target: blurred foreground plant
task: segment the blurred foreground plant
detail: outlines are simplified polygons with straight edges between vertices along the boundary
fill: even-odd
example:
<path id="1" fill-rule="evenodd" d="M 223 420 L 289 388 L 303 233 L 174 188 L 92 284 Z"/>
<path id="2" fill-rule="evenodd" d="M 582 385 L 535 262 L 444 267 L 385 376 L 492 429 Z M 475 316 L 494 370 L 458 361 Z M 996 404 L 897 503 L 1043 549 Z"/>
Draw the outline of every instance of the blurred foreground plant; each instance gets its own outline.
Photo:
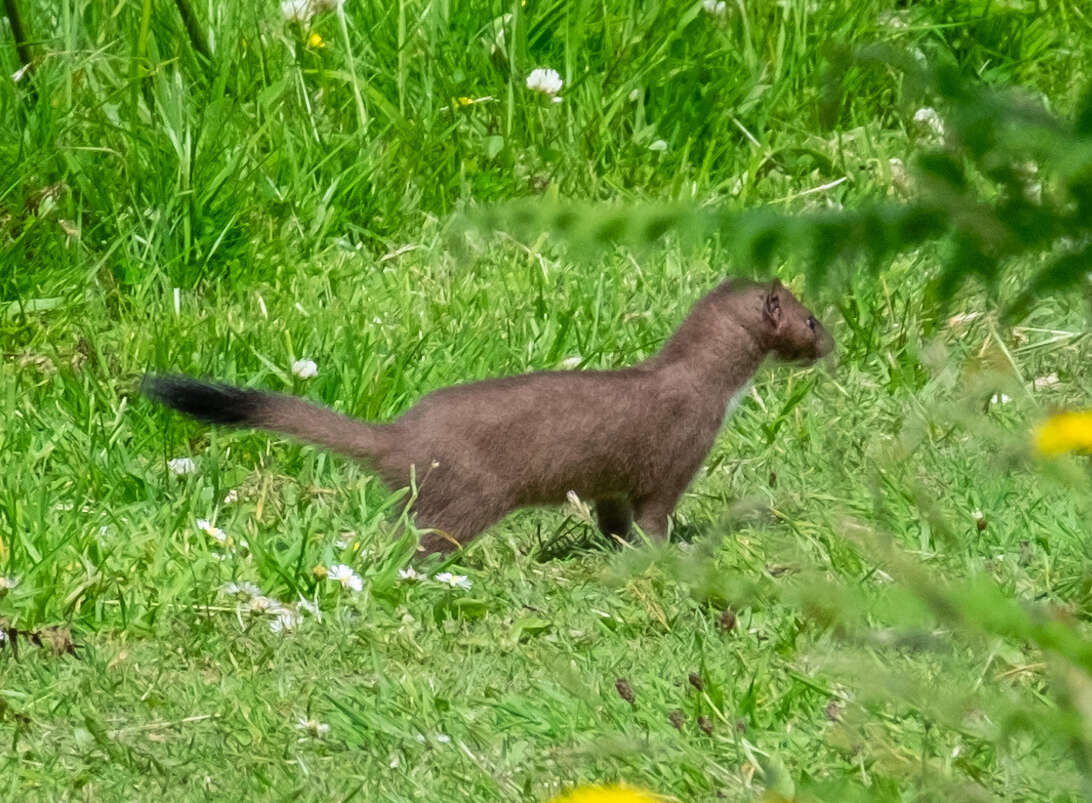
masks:
<path id="1" fill-rule="evenodd" d="M 507 230 L 532 237 L 545 230 L 577 246 L 598 247 L 615 243 L 645 246 L 672 232 L 692 241 L 717 235 L 733 249 L 740 263 L 764 270 L 780 251 L 801 251 L 807 258 L 810 280 L 824 280 L 836 261 L 863 258 L 875 273 L 895 254 L 935 240 L 944 244 L 942 263 L 930 290 L 937 299 L 947 301 L 969 278 L 977 278 L 996 296 L 1005 272 L 1017 259 L 1032 257 L 1041 261 L 1021 290 L 1006 300 L 1010 316 L 1021 316 L 1035 298 L 1085 282 L 1092 268 L 1092 86 L 1085 90 L 1073 120 L 1061 118 L 1040 101 L 1017 89 L 992 87 L 967 79 L 955 65 L 946 63 L 927 69 L 888 48 L 871 48 L 839 67 L 829 86 L 835 97 L 848 64 L 872 64 L 898 69 L 905 75 L 906 96 L 939 106 L 943 122 L 928 105 L 919 110 L 941 141 L 913 159 L 914 188 L 908 200 L 876 199 L 851 208 L 789 213 L 769 208 L 738 210 L 723 204 L 658 203 L 614 206 L 537 200 L 513 202 L 473 213 L 469 220 L 483 230 Z"/>
<path id="2" fill-rule="evenodd" d="M 641 790 L 626 786 L 617 785 L 613 786 L 586 786 L 575 789 L 562 796 L 553 799 L 552 803 L 654 803 L 655 798 Z"/>
<path id="3" fill-rule="evenodd" d="M 1074 452 L 1092 452 L 1092 411 L 1087 411 L 1061 413 L 1051 416 L 1034 433 L 1035 447 L 1040 454 L 1051 456 Z"/>
<path id="4" fill-rule="evenodd" d="M 997 454 L 996 469 L 1036 477 L 1054 501 L 1042 514 L 1062 525 L 1053 531 L 1038 528 L 1029 498 L 998 505 L 996 521 L 976 512 L 961 522 L 943 512 L 955 498 L 991 493 L 989 483 L 937 493 L 925 490 L 931 478 L 917 473 L 906 454 L 874 459 L 870 506 L 832 505 L 826 512 L 778 498 L 756 536 L 742 521 L 723 549 L 712 541 L 686 552 L 622 556 L 620 578 L 668 575 L 714 614 L 732 610 L 733 638 L 764 638 L 785 671 L 825 702 L 823 741 L 862 773 L 859 781 L 843 779 L 832 785 L 793 766 L 788 770 L 802 799 L 1089 799 L 1092 793 L 1092 589 L 1087 569 L 1068 574 L 1060 557 L 1067 548 L 1086 553 L 1092 515 L 1092 479 L 1083 460 L 1032 461 L 1025 434 L 985 428 L 969 420 L 953 426 L 953 434 L 966 425 Z M 727 666 L 713 715 L 719 720 L 780 732 L 782 722 L 757 710 L 738 680 L 748 676 L 748 667 L 731 667 L 734 644 L 709 646 L 709 666 Z M 1034 452 L 1050 455 L 1092 446 L 1092 412 L 1054 415 L 1035 433 Z M 759 776 L 768 789 L 782 773 L 766 774 Z M 1060 537 L 1070 532 L 1085 543 L 1065 544 Z M 804 533 L 831 533 L 821 543 Z M 947 408 L 937 412 L 938 419 L 954 420 Z M 915 537 L 927 528 L 930 541 Z"/>

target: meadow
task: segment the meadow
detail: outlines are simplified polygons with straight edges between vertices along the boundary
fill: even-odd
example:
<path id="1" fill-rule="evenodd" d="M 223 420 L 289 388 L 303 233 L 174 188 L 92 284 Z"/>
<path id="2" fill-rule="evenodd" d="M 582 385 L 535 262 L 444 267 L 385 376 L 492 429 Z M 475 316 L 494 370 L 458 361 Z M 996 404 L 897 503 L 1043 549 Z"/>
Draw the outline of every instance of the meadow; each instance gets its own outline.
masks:
<path id="1" fill-rule="evenodd" d="M 1092 797 L 1092 489 L 1086 457 L 1039 458 L 1029 435 L 1051 410 L 1087 408 L 1092 387 L 1088 280 L 1035 299 L 1016 320 L 999 314 L 1042 263 L 1042 254 L 1013 259 L 990 287 L 973 280 L 941 299 L 933 282 L 952 249 L 940 240 L 814 277 L 805 252 L 779 252 L 769 265 L 745 264 L 724 236 L 583 248 L 528 225 L 469 228 L 462 221 L 495 204 L 672 204 L 798 214 L 915 197 L 914 159 L 945 140 L 945 108 L 931 109 L 894 68 L 872 62 L 846 69 L 834 104 L 829 71 L 854 48 L 881 42 L 922 63 L 945 58 L 982 86 L 1015 86 L 1063 120 L 1073 118 L 1092 79 L 1092 17 L 1082 3 L 804 0 L 713 2 L 311 2 L 170 3 L 15 0 L 29 44 L 20 54 L 0 24 L 0 799 L 27 800 L 270 799 L 545 801 L 580 784 L 626 782 L 672 800 L 1078 800 Z M 388 419 L 437 386 L 530 370 L 626 366 L 651 355 L 701 295 L 727 275 L 781 277 L 833 331 L 837 358 L 814 368 L 766 365 L 678 508 L 668 545 L 609 543 L 580 508 L 519 511 L 422 579 L 404 576 L 412 539 L 395 539 L 407 500 L 349 461 L 266 434 L 209 429 L 157 408 L 135 392 L 144 372 L 180 372 L 302 395 L 364 419 Z M 538 68 L 557 70 L 560 87 L 527 78 Z"/>

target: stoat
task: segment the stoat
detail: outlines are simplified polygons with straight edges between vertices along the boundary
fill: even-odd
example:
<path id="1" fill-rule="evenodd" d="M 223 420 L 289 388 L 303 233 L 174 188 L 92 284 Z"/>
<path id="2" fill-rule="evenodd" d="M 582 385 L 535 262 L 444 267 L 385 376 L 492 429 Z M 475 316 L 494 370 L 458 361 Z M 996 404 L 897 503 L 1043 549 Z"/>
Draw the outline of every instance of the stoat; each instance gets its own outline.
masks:
<path id="1" fill-rule="evenodd" d="M 445 553 L 464 545 L 516 507 L 564 503 L 569 491 L 595 503 L 598 526 L 606 533 L 625 536 L 634 522 L 651 538 L 666 537 L 670 513 L 709 452 L 725 418 L 727 405 L 741 392 L 767 356 L 808 365 L 832 352 L 834 339 L 783 284 L 727 280 L 702 298 L 659 352 L 639 365 L 615 370 L 538 372 L 453 386 L 434 391 L 389 424 L 359 421 L 296 397 L 173 376 L 146 376 L 141 391 L 151 398 L 203 422 L 276 431 L 364 461 L 393 489 L 407 487 L 414 475 L 419 489 L 413 510 L 424 553 Z"/>

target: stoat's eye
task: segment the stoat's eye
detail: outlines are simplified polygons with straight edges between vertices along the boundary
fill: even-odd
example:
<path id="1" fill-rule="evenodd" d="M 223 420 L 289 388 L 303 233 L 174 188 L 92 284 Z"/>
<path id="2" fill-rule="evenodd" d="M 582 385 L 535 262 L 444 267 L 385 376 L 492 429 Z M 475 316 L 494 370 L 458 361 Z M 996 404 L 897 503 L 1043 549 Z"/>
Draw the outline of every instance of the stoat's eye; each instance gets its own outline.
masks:
<path id="1" fill-rule="evenodd" d="M 818 324 L 817 320 L 813 316 L 809 316 L 806 322 L 810 330 L 815 331 Z"/>

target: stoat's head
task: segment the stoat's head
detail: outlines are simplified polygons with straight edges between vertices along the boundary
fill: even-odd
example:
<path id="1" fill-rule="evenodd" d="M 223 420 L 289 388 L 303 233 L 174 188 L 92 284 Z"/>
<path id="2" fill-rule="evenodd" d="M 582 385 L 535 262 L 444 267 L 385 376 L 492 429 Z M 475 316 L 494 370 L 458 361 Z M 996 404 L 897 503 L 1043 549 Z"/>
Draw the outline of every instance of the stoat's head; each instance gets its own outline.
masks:
<path id="1" fill-rule="evenodd" d="M 783 361 L 810 364 L 831 353 L 834 344 L 831 336 L 811 312 L 778 280 L 769 283 L 729 278 L 696 304 L 691 313 L 656 358 L 659 362 L 694 359 L 694 355 L 713 355 L 716 360 L 733 360 L 750 357 L 763 357 L 770 354 Z"/>
<path id="2" fill-rule="evenodd" d="M 811 364 L 831 353 L 834 345 L 833 339 L 826 329 L 816 318 L 780 281 L 775 279 L 771 284 L 760 285 L 756 288 L 757 302 L 761 304 L 760 322 L 759 327 L 761 340 L 775 356 L 784 361 Z"/>

